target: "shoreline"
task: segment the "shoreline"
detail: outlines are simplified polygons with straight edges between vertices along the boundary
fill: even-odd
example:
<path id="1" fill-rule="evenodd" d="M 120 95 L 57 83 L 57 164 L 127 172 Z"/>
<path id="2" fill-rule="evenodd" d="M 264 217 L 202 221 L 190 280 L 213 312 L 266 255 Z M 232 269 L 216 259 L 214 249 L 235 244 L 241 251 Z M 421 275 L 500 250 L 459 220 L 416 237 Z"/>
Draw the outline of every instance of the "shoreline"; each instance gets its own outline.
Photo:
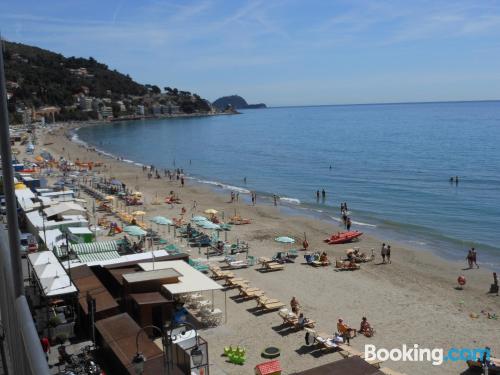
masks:
<path id="1" fill-rule="evenodd" d="M 499 313 L 500 309 L 500 298 L 485 294 L 492 280 L 490 272 L 486 269 L 462 270 L 465 263 L 445 260 L 436 255 L 392 242 L 393 264 L 379 265 L 381 240 L 371 235 L 363 235 L 361 241 L 351 244 L 328 246 L 321 241 L 332 232 L 331 223 L 300 215 L 291 215 L 288 209 L 260 203 L 255 207 L 243 202 L 232 204 L 227 202 L 227 195 L 188 179 L 183 189 L 177 181 L 169 182 L 164 179 L 148 181 L 139 166 L 100 155 L 71 141 L 67 134 L 68 128 L 63 127 L 39 136 L 39 144 L 53 142 L 44 147 L 55 156 L 70 154 L 73 161 L 77 156 L 83 161 L 103 161 L 106 165 L 102 175 L 115 177 L 130 186 L 138 186 L 145 196 L 147 217 L 161 214 L 168 217 L 178 216 L 182 206 L 186 206 L 189 215 L 197 214 L 210 207 L 231 215 L 235 212 L 252 220 L 252 225 L 234 227 L 228 234 L 230 241 L 243 240 L 250 242 L 251 254 L 257 256 L 269 256 L 283 248 L 272 240 L 279 235 L 288 235 L 301 239 L 305 231 L 311 248 L 327 252 L 330 258 L 342 258 L 349 247 L 358 246 L 365 252 L 375 248 L 376 262 L 362 264 L 360 272 L 333 272 L 332 268 L 317 269 L 304 265 L 301 253 L 295 264 L 289 264 L 284 271 L 264 275 L 252 268 L 234 271 L 237 275 L 249 280 L 253 286 L 261 287 L 270 297 L 279 299 L 288 305 L 291 296 L 297 296 L 307 316 L 317 321 L 318 332 L 332 332 L 337 318 L 341 316 L 356 327 L 361 317 L 366 315 L 377 331 L 373 338 L 358 337 L 350 344 L 361 352 L 367 343 L 386 348 L 398 348 L 404 343 L 416 343 L 426 347 L 481 347 L 489 345 L 497 356 L 500 352 L 500 344 L 493 333 L 499 329 L 499 322 L 481 316 L 477 319 L 470 318 L 471 313 L 478 314 L 481 310 Z M 303 370 L 340 359 L 340 355 L 336 353 L 316 357 L 298 353 L 304 341 L 302 332 L 281 335 L 276 328 L 280 320 L 276 313 L 255 316 L 251 312 L 252 302 L 239 303 L 233 302 L 234 292 L 228 292 L 228 322 L 219 327 L 203 331 L 202 335 L 209 341 L 215 369 L 214 373 L 246 374 L 251 371 L 252 366 L 263 361 L 259 356 L 263 343 L 272 344 L 282 348 L 282 363 L 286 365 L 286 373 Z M 387 367 L 410 374 L 453 374 L 465 370 L 466 364 L 460 362 L 437 366 L 427 364 L 387 361 Z M 240 368 L 231 367 L 219 355 L 225 345 L 242 343 L 249 349 L 248 364 Z M 166 205 L 150 205 L 156 194 L 166 195 L 169 190 L 173 190 L 180 195 L 184 203 L 171 209 Z M 457 276 L 461 274 L 467 276 L 467 286 L 462 292 L 455 289 Z M 193 199 L 197 201 L 198 210 L 190 210 Z M 197 250 L 193 249 L 190 256 L 198 257 Z M 218 296 L 215 304 L 225 303 Z"/>
<path id="2" fill-rule="evenodd" d="M 412 233 L 399 232 L 397 228 L 380 229 L 381 222 L 370 223 L 354 220 L 353 222 L 358 230 L 383 242 L 382 238 L 397 244 L 401 247 L 411 248 L 413 251 L 430 253 L 443 260 L 458 264 L 463 257 L 453 252 L 455 242 L 466 246 L 462 249 L 464 259 L 467 252 L 467 247 L 481 248 L 481 245 L 468 241 L 462 241 L 453 238 L 443 239 L 423 239 Z M 280 206 L 290 211 L 290 215 L 297 215 L 330 223 L 334 232 L 343 230 L 340 217 L 335 216 L 335 213 L 329 211 L 333 206 L 327 207 L 326 211 L 312 206 L 311 202 L 303 202 L 295 198 L 283 196 L 280 200 Z M 232 191 L 250 195 L 250 190 L 245 187 L 215 179 L 211 179 L 203 176 L 192 175 L 187 171 L 186 178 L 196 183 L 209 188 L 217 194 L 223 194 Z M 104 124 L 92 122 L 88 124 L 84 123 L 80 126 L 71 128 L 69 139 L 76 143 L 93 149 L 98 153 L 126 164 L 141 167 L 143 163 L 120 156 L 101 149 L 98 145 L 90 144 L 80 139 L 77 133 L 80 128 L 95 126 Z M 497 269 L 500 263 L 499 256 L 487 254 L 480 256 L 480 264 L 486 269 L 493 271 Z M 273 193 L 257 191 L 260 201 L 264 200 L 265 204 L 272 206 Z M 441 240 L 445 245 L 444 250 L 439 250 Z M 429 245 L 429 241 L 435 245 Z"/>

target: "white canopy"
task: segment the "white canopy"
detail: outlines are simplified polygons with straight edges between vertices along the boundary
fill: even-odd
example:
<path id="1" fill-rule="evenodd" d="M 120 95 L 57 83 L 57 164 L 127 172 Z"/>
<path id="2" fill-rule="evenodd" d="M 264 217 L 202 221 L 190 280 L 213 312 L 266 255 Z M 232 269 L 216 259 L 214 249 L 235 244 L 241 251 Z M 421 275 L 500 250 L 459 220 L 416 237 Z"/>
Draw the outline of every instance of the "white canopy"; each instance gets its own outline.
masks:
<path id="1" fill-rule="evenodd" d="M 179 282 L 174 284 L 166 284 L 162 286 L 173 295 L 177 294 L 197 292 L 201 291 L 218 290 L 222 289 L 222 286 L 194 268 L 185 262 L 180 260 L 173 260 L 171 261 L 165 261 L 150 263 L 140 263 L 139 266 L 142 270 L 147 271 L 169 268 L 173 269 L 182 275 L 179 278 Z"/>
<path id="2" fill-rule="evenodd" d="M 72 293 L 76 293 L 77 289 L 71 281 L 65 270 L 54 254 L 50 251 L 44 251 L 36 253 L 28 254 L 28 260 L 33 268 L 36 277 L 45 296 L 50 297 Z"/>

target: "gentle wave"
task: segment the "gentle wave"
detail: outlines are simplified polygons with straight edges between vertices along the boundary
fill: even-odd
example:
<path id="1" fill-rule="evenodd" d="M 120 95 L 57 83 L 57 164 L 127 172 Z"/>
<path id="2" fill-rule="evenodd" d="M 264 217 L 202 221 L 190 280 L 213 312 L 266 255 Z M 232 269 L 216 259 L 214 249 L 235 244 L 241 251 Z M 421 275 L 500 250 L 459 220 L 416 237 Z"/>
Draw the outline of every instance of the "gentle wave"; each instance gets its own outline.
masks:
<path id="1" fill-rule="evenodd" d="M 279 197 L 280 201 L 282 201 L 293 204 L 298 205 L 302 204 L 301 203 L 301 201 L 299 199 L 286 197 Z"/>
<path id="2" fill-rule="evenodd" d="M 208 180 L 196 179 L 199 183 L 217 186 L 225 190 L 229 190 L 237 192 L 244 194 L 250 194 L 250 190 L 235 186 L 221 183 L 221 182 L 214 181 Z"/>

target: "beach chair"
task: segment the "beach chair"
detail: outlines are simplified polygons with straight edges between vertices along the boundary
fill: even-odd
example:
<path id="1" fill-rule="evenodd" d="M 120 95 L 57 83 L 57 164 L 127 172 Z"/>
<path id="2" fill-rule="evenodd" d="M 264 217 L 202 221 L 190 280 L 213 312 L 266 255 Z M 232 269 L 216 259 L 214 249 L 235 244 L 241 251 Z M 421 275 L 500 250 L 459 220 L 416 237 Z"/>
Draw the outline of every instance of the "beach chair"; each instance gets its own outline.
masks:
<path id="1" fill-rule="evenodd" d="M 366 360 L 364 354 L 356 349 L 349 345 L 343 344 L 338 344 L 339 349 L 340 349 L 339 353 L 345 358 L 349 358 L 355 356 L 357 356 L 365 360 L 365 361 L 373 366 L 380 368 L 380 366 L 383 362 L 384 361 L 376 360 Z"/>
<path id="2" fill-rule="evenodd" d="M 305 330 L 308 334 L 309 335 L 313 337 L 313 342 L 317 345 L 319 349 L 323 351 L 335 350 L 339 347 L 338 346 L 333 340 L 333 336 L 328 335 L 324 333 L 319 333 L 319 334 L 313 329 L 309 328 L 305 328 Z"/>
<path id="3" fill-rule="evenodd" d="M 299 320 L 296 314 L 292 312 L 285 308 L 279 310 L 278 314 L 283 320 L 283 325 L 287 325 L 292 327 L 296 329 L 299 329 L 307 327 L 310 328 L 314 328 L 315 322 L 315 321 L 308 319 L 307 318 L 307 322 L 303 327 L 299 324 Z"/>
<path id="4" fill-rule="evenodd" d="M 285 305 L 280 301 L 276 299 L 272 299 L 264 295 L 257 298 L 257 306 L 264 310 L 265 311 L 273 311 L 284 307 Z"/>
<path id="5" fill-rule="evenodd" d="M 240 287 L 240 296 L 244 297 L 242 298 L 252 299 L 257 298 L 264 295 L 264 291 L 258 288 L 244 287 Z"/>
<path id="6" fill-rule="evenodd" d="M 380 366 L 379 371 L 387 375 L 407 375 L 404 373 L 402 373 L 386 367 L 381 367 Z"/>
<path id="7" fill-rule="evenodd" d="M 338 260 L 336 260 L 336 263 L 335 268 L 340 271 L 349 270 L 359 270 L 360 268 L 361 267 L 357 264 L 353 264 L 349 262 L 345 262 Z"/>
<path id="8" fill-rule="evenodd" d="M 265 264 L 265 270 L 268 271 L 275 271 L 282 270 L 286 267 L 283 265 L 278 263 L 272 262 Z"/>
<path id="9" fill-rule="evenodd" d="M 248 285 L 249 281 L 242 278 L 228 278 L 227 277 L 225 286 L 229 288 L 240 287 L 244 287 Z"/>

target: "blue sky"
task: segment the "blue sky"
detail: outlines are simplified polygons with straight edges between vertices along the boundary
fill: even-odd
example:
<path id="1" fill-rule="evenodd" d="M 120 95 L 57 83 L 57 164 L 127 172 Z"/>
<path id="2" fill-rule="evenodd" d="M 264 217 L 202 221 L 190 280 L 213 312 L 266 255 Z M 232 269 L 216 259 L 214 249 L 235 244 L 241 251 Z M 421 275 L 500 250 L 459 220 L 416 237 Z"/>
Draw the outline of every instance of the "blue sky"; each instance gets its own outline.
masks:
<path id="1" fill-rule="evenodd" d="M 71 56 L 93 57 L 141 82 L 175 87 L 196 92 L 212 101 L 223 95 L 240 94 L 250 102 L 264 102 L 270 105 L 295 105 L 419 101 L 500 99 L 500 1 L 477 0 L 473 1 L 454 0 L 410 1 L 338 1 L 290 0 L 244 1 L 234 0 L 166 1 L 156 0 L 102 1 L 38 0 L 8 1 L 0 0 L 0 30 L 6 39 L 35 45 Z"/>

